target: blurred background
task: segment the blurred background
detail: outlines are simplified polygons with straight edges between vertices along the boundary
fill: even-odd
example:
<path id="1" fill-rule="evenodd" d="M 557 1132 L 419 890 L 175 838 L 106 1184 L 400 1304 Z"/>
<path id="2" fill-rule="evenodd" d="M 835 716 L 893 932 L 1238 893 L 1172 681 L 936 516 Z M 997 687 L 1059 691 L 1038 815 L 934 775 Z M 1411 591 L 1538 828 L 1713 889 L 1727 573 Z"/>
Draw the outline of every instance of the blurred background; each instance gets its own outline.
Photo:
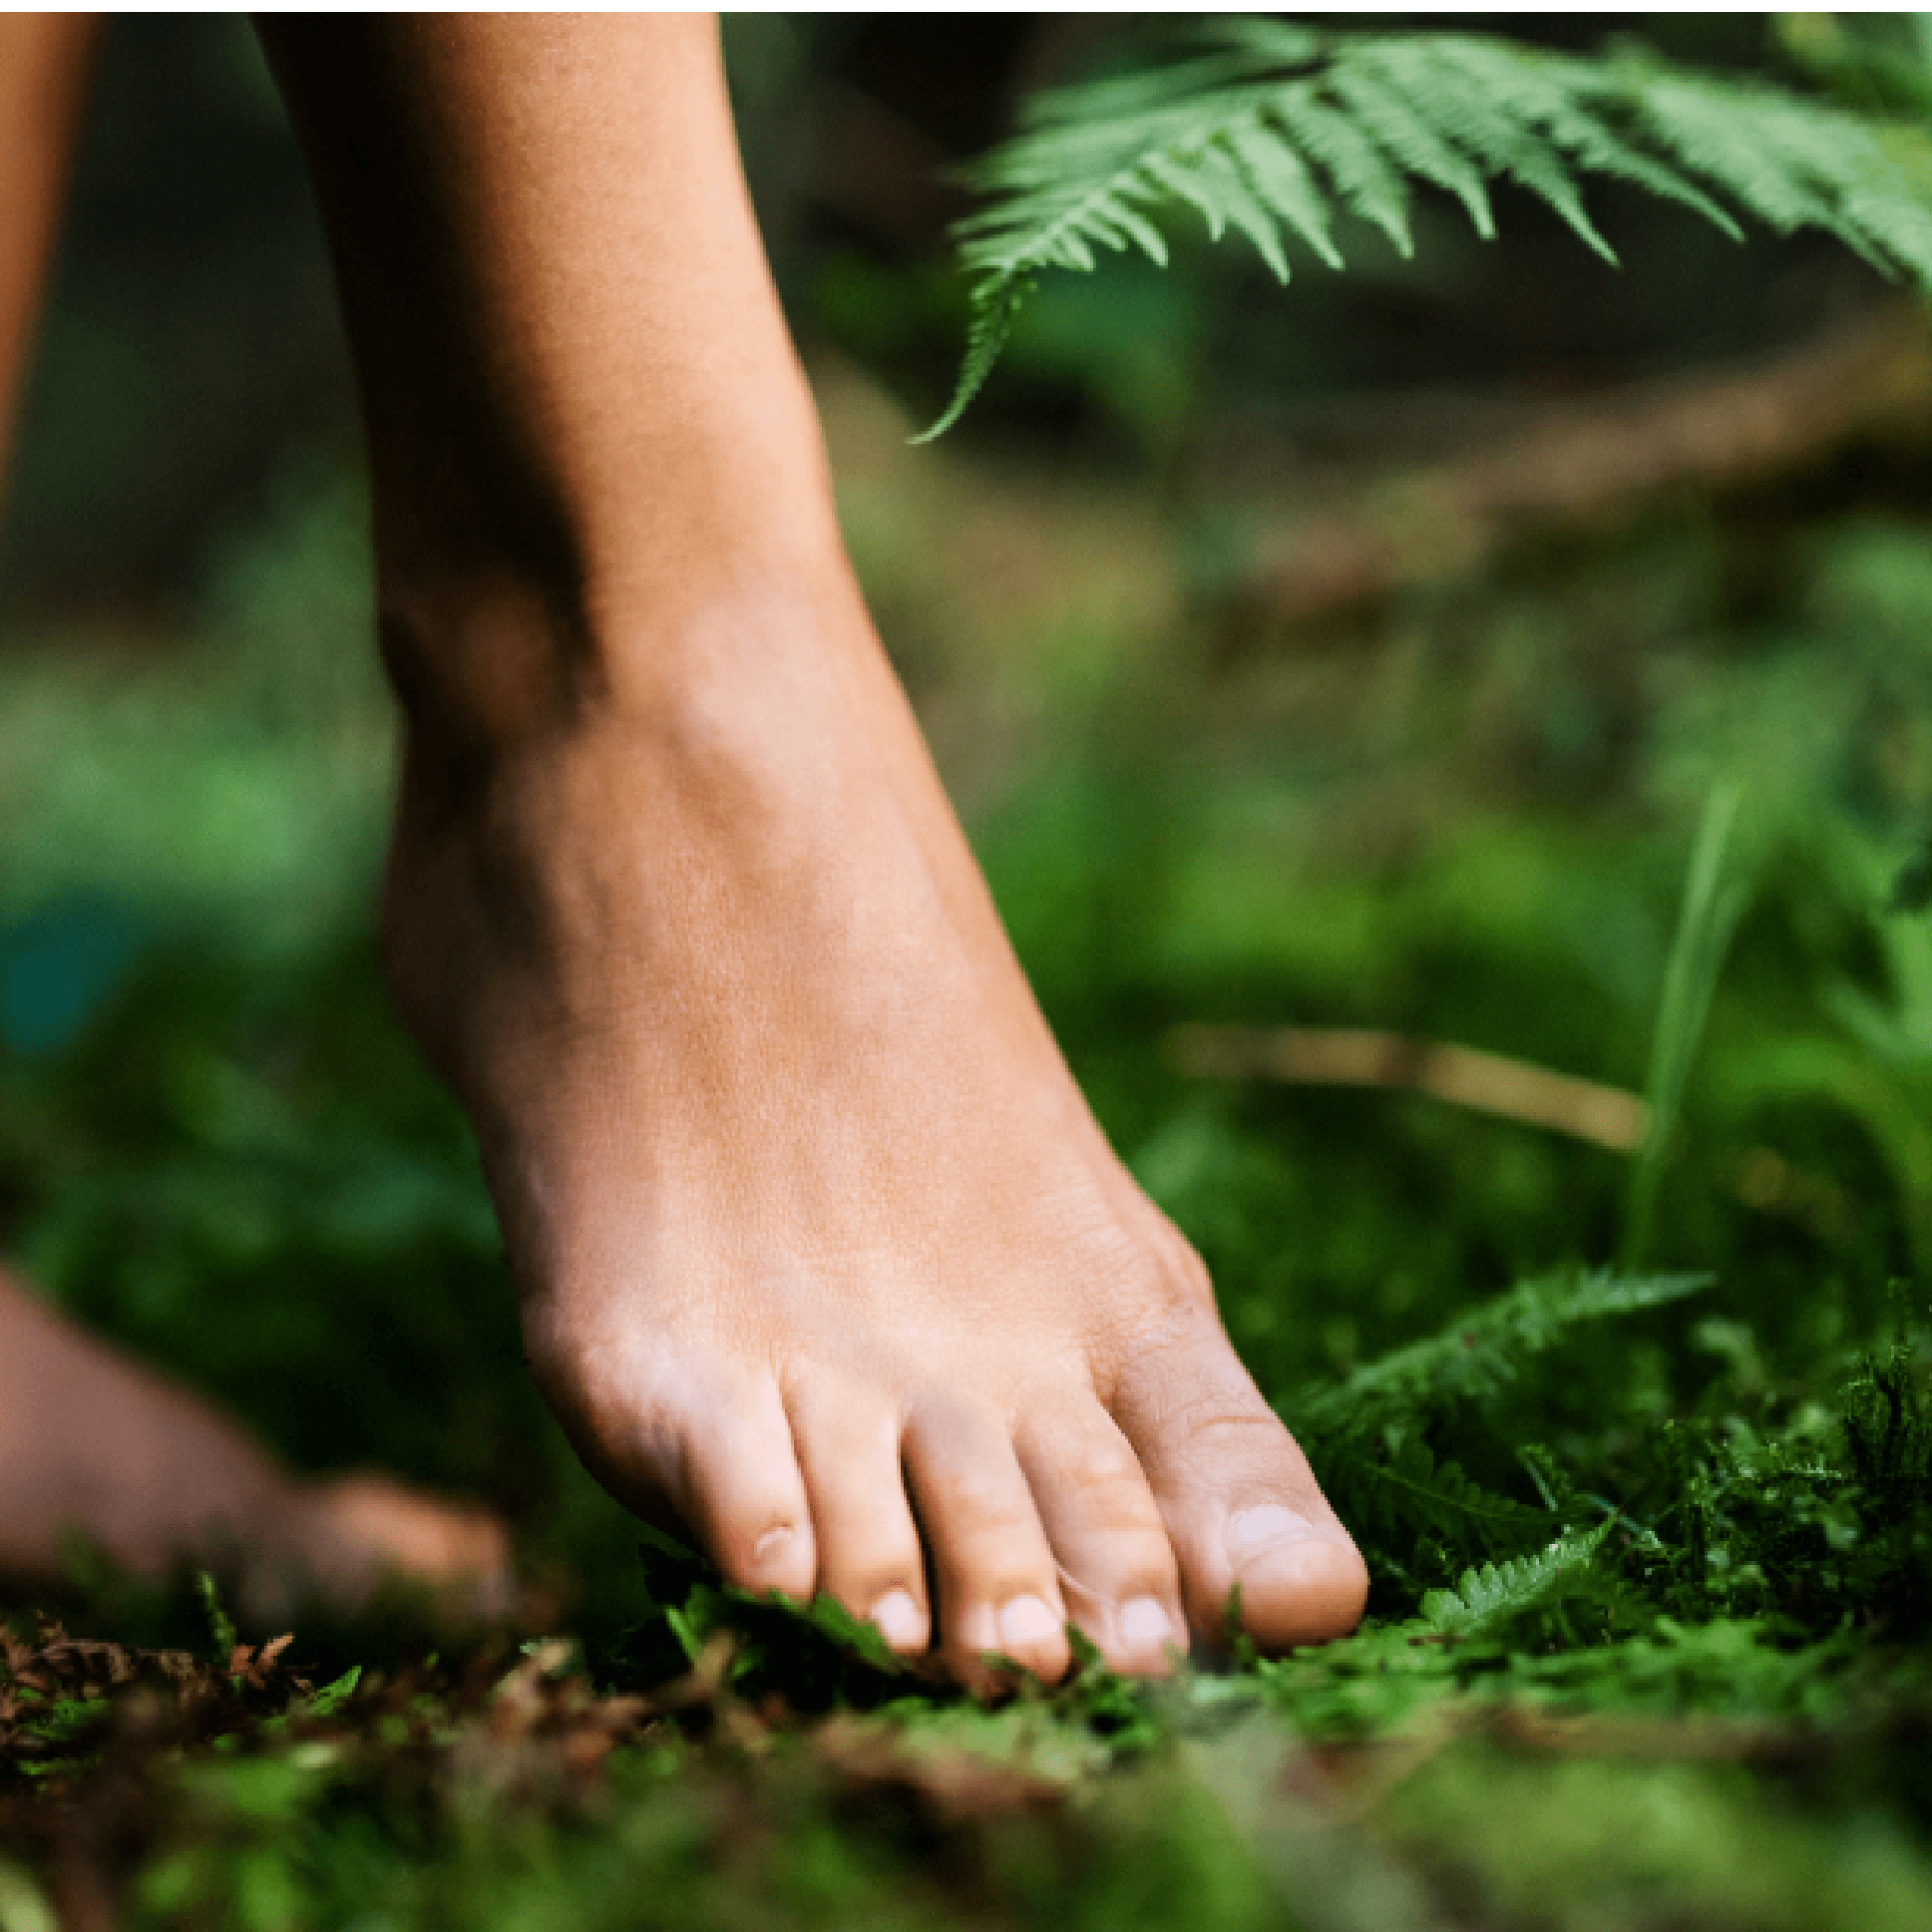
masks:
<path id="1" fill-rule="evenodd" d="M 1824 240 L 1729 242 L 1682 209 L 1597 187 L 1589 205 L 1624 262 L 1609 269 L 1531 200 L 1498 193 L 1499 240 L 1425 204 L 1413 261 L 1355 234 L 1344 276 L 1307 262 L 1285 292 L 1245 254 L 1190 239 L 1168 273 L 1124 261 L 1043 284 L 980 401 L 938 446 L 908 445 L 948 396 L 966 316 L 945 226 L 971 203 L 951 171 L 1002 135 L 1025 92 L 1139 56 L 1174 24 L 1146 16 L 758 16 L 726 25 L 747 168 L 784 298 L 819 393 L 853 557 L 1044 1003 L 1115 1144 L 1209 1256 L 1235 1337 L 1271 1394 L 1287 1398 L 1532 1271 L 1629 1255 L 1632 1148 L 1504 1104 L 1314 1080 L 1310 1028 L 1452 1042 L 1626 1093 L 1643 1089 L 1695 825 L 1715 786 L 1744 788 L 1727 864 L 1744 898 L 1641 1261 L 1716 1271 L 1712 1294 L 1641 1329 L 1625 1365 L 1640 1416 L 1797 1398 L 1867 1342 L 1932 1255 L 1932 939 L 1916 903 L 1932 816 L 1932 341 L 1922 307 Z M 576 1469 L 525 1382 L 498 1247 L 464 1127 L 389 1018 L 370 941 L 393 732 L 369 638 L 369 565 L 353 400 L 313 207 L 273 87 L 239 17 L 133 15 L 110 23 L 24 411 L 0 538 L 0 1238 L 54 1299 L 141 1355 L 193 1379 L 305 1468 L 374 1464 L 499 1505 L 585 1620 L 618 1613 L 634 1567 L 629 1530 Z M 1750 15 L 1506 17 L 1490 30 L 1577 49 L 1632 36 L 1684 60 L 1909 106 L 1917 50 L 1906 25 Z M 1301 1057 L 1254 1041 L 1301 1028 Z"/>

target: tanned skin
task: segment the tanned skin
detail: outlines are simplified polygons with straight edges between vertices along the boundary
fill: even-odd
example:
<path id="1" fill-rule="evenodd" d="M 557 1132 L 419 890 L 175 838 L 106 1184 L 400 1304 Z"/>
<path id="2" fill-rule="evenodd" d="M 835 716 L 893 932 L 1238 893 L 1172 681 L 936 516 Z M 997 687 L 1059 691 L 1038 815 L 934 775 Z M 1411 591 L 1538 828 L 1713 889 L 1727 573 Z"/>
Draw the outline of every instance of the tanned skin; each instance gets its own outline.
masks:
<path id="1" fill-rule="evenodd" d="M 0 1269 L 0 1576 L 39 1580 L 61 1575 L 73 1531 L 135 1575 L 160 1579 L 183 1560 L 214 1564 L 234 1586 L 239 1610 L 257 1620 L 280 1618 L 305 1594 L 316 1594 L 352 1608 L 387 1578 L 431 1586 L 458 1614 L 491 1616 L 511 1608 L 508 1544 L 501 1524 L 485 1513 L 433 1500 L 375 1475 L 306 1481 L 279 1467 L 252 1439 L 208 1404 L 65 1323 L 5 1271 Z"/>
<path id="2" fill-rule="evenodd" d="M 640 1516 L 683 1526 L 741 1586 L 834 1596 L 908 1654 L 933 1648 L 962 1682 L 986 1684 L 989 1652 L 1056 1679 L 1069 1665 L 1068 1619 L 1121 1671 L 1160 1673 L 1172 1649 L 1217 1636 L 1235 1583 L 1248 1632 L 1270 1651 L 1342 1634 L 1360 1616 L 1366 1574 L 1298 1449 L 1231 1352 L 1199 1259 L 1132 1182 L 1092 1120 L 1038 1012 L 868 617 L 841 547 L 815 412 L 781 316 L 742 183 L 711 16 L 362 17 L 261 23 L 322 199 L 361 387 L 374 489 L 381 644 L 407 723 L 383 926 L 391 986 L 408 1025 L 470 1112 L 519 1286 L 531 1367 L 588 1467 Z"/>
<path id="3" fill-rule="evenodd" d="M 507 1535 L 496 1518 L 368 1473 L 321 1481 L 296 1477 L 210 1404 L 63 1321 L 19 1279 L 0 1267 L 0 1578 L 39 1585 L 61 1578 L 73 1533 L 134 1574 L 159 1580 L 182 1562 L 215 1565 L 233 1588 L 238 1611 L 259 1619 L 278 1619 L 309 1595 L 352 1608 L 387 1579 L 432 1588 L 446 1612 L 488 1617 L 510 1608 L 513 1594 Z M 97 15 L 0 14 L 0 476 L 99 29 Z"/>
<path id="4" fill-rule="evenodd" d="M 60 211 L 61 194 L 98 38 L 98 15 L 0 13 L 0 148 L 4 148 L 4 166 L 0 166 L 0 477 L 4 477 L 18 387 Z"/>

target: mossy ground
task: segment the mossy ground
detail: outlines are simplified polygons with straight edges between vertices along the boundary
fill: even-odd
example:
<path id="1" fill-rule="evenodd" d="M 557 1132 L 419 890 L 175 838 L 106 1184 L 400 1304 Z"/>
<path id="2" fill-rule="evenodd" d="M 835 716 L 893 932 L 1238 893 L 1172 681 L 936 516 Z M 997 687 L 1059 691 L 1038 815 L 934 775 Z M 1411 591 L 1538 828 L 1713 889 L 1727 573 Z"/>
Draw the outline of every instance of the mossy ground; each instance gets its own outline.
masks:
<path id="1" fill-rule="evenodd" d="M 1908 1928 L 1932 1923 L 1932 1441 L 1924 1382 L 1932 1238 L 1932 923 L 1907 905 L 1932 777 L 1932 552 L 1911 520 L 1823 516 L 1799 531 L 1682 520 L 1413 598 L 1336 639 L 1218 655 L 1091 504 L 1028 536 L 1034 578 L 1072 590 L 961 610 L 917 499 L 871 488 L 861 463 L 846 504 L 861 565 L 935 729 L 1025 962 L 1110 1134 L 1208 1256 L 1237 1345 L 1313 1452 L 1374 1571 L 1370 1623 L 1350 1642 L 1280 1661 L 1205 1656 L 1168 1685 L 1132 1689 L 1096 1672 L 980 1710 L 869 1659 L 844 1627 L 733 1598 L 637 1531 L 581 1478 L 529 1389 L 467 1133 L 387 1017 L 366 931 L 389 731 L 364 645 L 355 493 L 325 471 L 299 477 L 219 561 L 194 642 L 151 660 L 62 648 L 1 671 L 9 873 L 0 912 L 0 1165 L 13 1251 L 60 1305 L 213 1393 L 304 1467 L 377 1463 L 511 1510 L 542 1627 L 484 1640 L 437 1634 L 406 1604 L 347 1626 L 309 1618 L 275 1659 L 234 1651 L 191 1589 L 142 1594 L 77 1552 L 58 1637 L 17 1602 L 0 1702 L 0 1926 L 311 1926 L 881 1925 Z M 1422 1095 L 1204 1079 L 1183 1071 L 1176 1029 L 1202 1022 L 1374 1028 L 1463 1044 L 1626 1089 L 1645 1083 L 1700 812 L 1723 783 L 1744 787 L 1723 865 L 1744 895 L 1636 1253 L 1629 1155 Z M 1095 548 L 1141 603 L 1078 590 Z M 959 542 L 997 544 L 997 485 L 984 515 Z"/>

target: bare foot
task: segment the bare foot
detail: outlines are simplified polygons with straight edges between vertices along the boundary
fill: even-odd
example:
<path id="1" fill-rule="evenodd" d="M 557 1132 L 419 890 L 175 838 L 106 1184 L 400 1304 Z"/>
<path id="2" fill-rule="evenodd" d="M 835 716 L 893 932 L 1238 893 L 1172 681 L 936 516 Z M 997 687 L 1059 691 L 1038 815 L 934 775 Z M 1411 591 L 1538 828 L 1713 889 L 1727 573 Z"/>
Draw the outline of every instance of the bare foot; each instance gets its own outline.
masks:
<path id="1" fill-rule="evenodd" d="M 936 1644 L 959 1678 L 984 1682 L 983 1655 L 1002 1652 L 1050 1680 L 1067 1667 L 1069 1617 L 1121 1671 L 1159 1673 L 1171 1648 L 1217 1634 L 1237 1580 L 1247 1630 L 1269 1650 L 1340 1635 L 1360 1616 L 1365 1570 L 1294 1443 L 1231 1352 L 1198 1257 L 1130 1180 L 1090 1117 L 1033 1002 L 855 591 L 836 565 L 808 587 L 749 591 L 662 619 L 602 614 L 608 677 L 566 726 L 476 765 L 420 727 L 412 732 L 386 912 L 392 979 L 407 1017 L 471 1108 L 521 1286 L 528 1352 L 545 1391 L 591 1470 L 639 1514 L 686 1524 L 735 1583 L 805 1597 L 826 1590 L 906 1653 Z M 511 660 L 517 627 L 543 620 L 484 602 L 460 616 L 392 603 L 392 645 L 408 658 L 413 625 L 472 624 Z"/>
<path id="2" fill-rule="evenodd" d="M 835 1597 L 909 1653 L 930 1644 L 966 1681 L 997 1651 L 1053 1678 L 1067 1666 L 1070 1616 L 1122 1670 L 1159 1672 L 1169 1647 L 1216 1632 L 1237 1579 L 1249 1631 L 1271 1649 L 1339 1634 L 1355 1622 L 1366 1590 L 1361 1560 L 1226 1342 L 1199 1261 L 1132 1184 L 1096 1129 L 1037 1012 L 847 572 L 812 401 L 790 346 L 737 164 L 715 27 L 702 16 L 275 16 L 262 28 L 308 151 L 334 248 L 369 431 L 383 646 L 408 722 L 385 922 L 391 980 L 407 1020 L 469 1106 L 523 1296 L 526 1345 L 539 1380 L 589 1467 L 633 1509 L 682 1521 L 739 1584 Z"/>
<path id="3" fill-rule="evenodd" d="M 36 1584 L 61 1578 L 63 1536 L 76 1532 L 135 1575 L 158 1580 L 183 1561 L 219 1567 L 236 1586 L 240 1607 L 253 1621 L 281 1619 L 313 1596 L 353 1611 L 387 1580 L 428 1589 L 456 1616 L 488 1618 L 507 1612 L 513 1592 L 503 1524 L 481 1509 L 448 1503 L 376 1475 L 309 1481 L 289 1476 L 261 1446 L 203 1401 L 75 1329 L 0 1269 L 0 1575 Z"/>
<path id="4" fill-rule="evenodd" d="M 427 1591 L 464 1616 L 487 1619 L 508 1615 L 515 1601 L 508 1537 L 502 1521 L 488 1510 L 435 1497 L 375 1472 L 360 1472 L 304 1485 L 300 1505 L 310 1522 L 304 1533 L 310 1567 L 351 1606 L 387 1580 Z"/>

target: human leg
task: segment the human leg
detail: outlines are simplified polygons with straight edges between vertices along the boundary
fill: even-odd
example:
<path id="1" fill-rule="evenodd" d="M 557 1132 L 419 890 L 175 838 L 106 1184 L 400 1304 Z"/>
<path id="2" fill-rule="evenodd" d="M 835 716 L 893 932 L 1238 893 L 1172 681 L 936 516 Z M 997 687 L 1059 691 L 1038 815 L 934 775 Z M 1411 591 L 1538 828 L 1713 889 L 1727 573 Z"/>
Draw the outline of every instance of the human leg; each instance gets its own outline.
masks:
<path id="1" fill-rule="evenodd" d="M 501 1524 L 479 1511 L 446 1504 L 372 1474 L 306 1482 L 281 1469 L 261 1446 L 193 1394 L 82 1333 L 0 1266 L 0 1577 L 35 1583 L 60 1577 L 63 1534 L 77 1531 L 127 1568 L 152 1578 L 178 1562 L 232 1557 L 247 1596 L 265 1609 L 284 1606 L 305 1585 L 356 1602 L 384 1572 L 454 1588 L 470 1608 L 495 1611 L 509 1600 L 508 1550 Z M 0 13 L 0 471 L 59 217 L 61 198 L 99 27 L 98 15 Z"/>
<path id="2" fill-rule="evenodd" d="M 713 25 L 702 17 L 265 20 L 263 32 L 310 155 L 332 238 L 369 429 L 383 648 L 406 713 L 405 757 L 384 919 L 391 981 L 406 1019 L 472 1113 L 519 1285 L 532 1367 L 589 1467 L 639 1513 L 680 1519 L 742 1585 L 834 1594 L 909 1651 L 930 1636 L 965 1679 L 994 1650 L 1056 1676 L 1070 1615 L 1121 1669 L 1158 1671 L 1166 1645 L 1214 1632 L 1237 1579 L 1250 1632 L 1276 1648 L 1350 1628 L 1365 1590 L 1359 1558 L 1224 1338 L 1201 1265 L 1112 1156 L 1048 1036 L 863 608 L 841 550 L 812 404 L 784 329 L 738 174 Z"/>
<path id="3" fill-rule="evenodd" d="M 0 169 L 0 476 L 4 476 L 13 412 L 57 223 L 70 155 L 84 100 L 100 16 L 86 14 L 0 13 L 0 123 L 6 166 Z"/>

